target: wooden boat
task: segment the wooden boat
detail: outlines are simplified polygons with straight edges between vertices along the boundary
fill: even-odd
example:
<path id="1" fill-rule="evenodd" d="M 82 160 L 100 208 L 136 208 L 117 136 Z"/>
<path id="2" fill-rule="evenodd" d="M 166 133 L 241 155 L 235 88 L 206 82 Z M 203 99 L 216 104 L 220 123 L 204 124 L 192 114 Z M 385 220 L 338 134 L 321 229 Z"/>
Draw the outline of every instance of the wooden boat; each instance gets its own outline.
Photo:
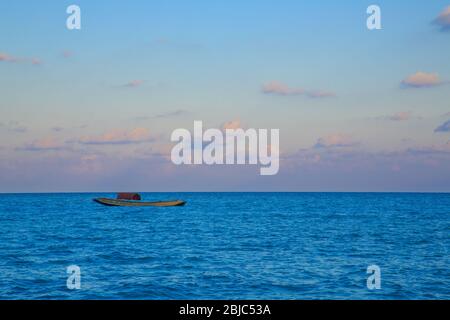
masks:
<path id="1" fill-rule="evenodd" d="M 167 201 L 146 202 L 144 201 L 135 201 L 118 199 L 102 198 L 95 198 L 94 201 L 103 205 L 110 206 L 134 207 L 165 207 L 180 206 L 184 206 L 187 202 L 179 200 Z"/>

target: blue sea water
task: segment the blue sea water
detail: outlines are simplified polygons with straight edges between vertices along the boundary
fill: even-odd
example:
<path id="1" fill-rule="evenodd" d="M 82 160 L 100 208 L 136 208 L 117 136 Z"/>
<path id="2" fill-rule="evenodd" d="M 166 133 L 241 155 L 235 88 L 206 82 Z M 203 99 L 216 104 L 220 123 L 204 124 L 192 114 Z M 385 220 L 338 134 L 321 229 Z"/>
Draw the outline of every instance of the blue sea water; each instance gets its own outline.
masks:
<path id="1" fill-rule="evenodd" d="M 91 198 L 113 194 L 0 194 L 0 299 L 450 299 L 450 249 L 450 194 L 326 193 L 151 193 L 142 195 L 146 200 L 183 199 L 189 201 L 185 207 L 163 208 L 127 208 L 105 207 L 93 202 Z M 368 266 L 376 264 L 381 268 L 381 290 L 368 290 L 366 283 Z M 69 290 L 66 285 L 68 265 L 78 265 L 81 269 L 81 290 Z"/>

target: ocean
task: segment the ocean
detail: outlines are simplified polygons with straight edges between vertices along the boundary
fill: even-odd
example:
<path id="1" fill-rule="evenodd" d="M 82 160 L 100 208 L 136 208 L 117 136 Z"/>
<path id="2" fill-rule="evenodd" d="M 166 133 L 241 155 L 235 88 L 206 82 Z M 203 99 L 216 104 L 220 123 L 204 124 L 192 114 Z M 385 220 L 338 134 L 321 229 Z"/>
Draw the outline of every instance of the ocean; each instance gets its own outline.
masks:
<path id="1" fill-rule="evenodd" d="M 0 299 L 450 299 L 450 194 L 382 193 L 143 193 L 144 200 L 182 199 L 188 201 L 185 207 L 159 208 L 131 208 L 105 207 L 93 202 L 91 198 L 110 196 L 114 194 L 0 194 Z M 80 269 L 80 290 L 70 290 L 67 286 L 67 268 L 73 264 Z M 380 268 L 381 289 L 369 289 L 367 268 L 373 264 Z"/>

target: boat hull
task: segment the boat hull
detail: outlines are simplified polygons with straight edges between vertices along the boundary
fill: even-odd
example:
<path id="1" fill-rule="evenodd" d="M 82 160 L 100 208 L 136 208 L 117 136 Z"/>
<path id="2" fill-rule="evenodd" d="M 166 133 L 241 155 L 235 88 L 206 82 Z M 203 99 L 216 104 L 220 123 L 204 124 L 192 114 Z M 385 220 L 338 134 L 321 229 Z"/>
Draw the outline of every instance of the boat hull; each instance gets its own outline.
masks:
<path id="1" fill-rule="evenodd" d="M 139 201 L 121 200 L 117 199 L 101 198 L 92 199 L 96 202 L 103 205 L 108 206 L 132 207 L 165 207 L 184 206 L 187 202 L 179 200 L 167 201 L 161 201 L 151 202 Z"/>

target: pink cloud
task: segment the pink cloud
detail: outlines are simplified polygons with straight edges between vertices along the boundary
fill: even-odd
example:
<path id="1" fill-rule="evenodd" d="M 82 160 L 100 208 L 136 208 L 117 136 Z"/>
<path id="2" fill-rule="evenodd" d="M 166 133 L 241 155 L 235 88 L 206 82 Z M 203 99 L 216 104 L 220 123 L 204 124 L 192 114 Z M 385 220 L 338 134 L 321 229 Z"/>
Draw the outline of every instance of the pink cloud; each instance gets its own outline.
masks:
<path id="1" fill-rule="evenodd" d="M 40 59 L 36 58 L 29 59 L 27 58 L 21 58 L 10 55 L 6 53 L 1 53 L 0 51 L 0 62 L 7 62 L 14 63 L 23 62 L 30 63 L 33 65 L 38 65 L 42 64 L 42 61 Z"/>
<path id="2" fill-rule="evenodd" d="M 8 54 L 4 53 L 3 53 L 0 52 L 0 63 L 1 61 L 8 62 L 12 62 L 10 63 L 18 62 L 20 59 L 16 57 L 14 57 Z"/>
<path id="3" fill-rule="evenodd" d="M 412 112 L 408 112 L 410 111 L 406 112 L 399 112 L 392 115 L 388 117 L 389 120 L 396 121 L 406 121 L 411 119 L 412 117 Z"/>
<path id="4" fill-rule="evenodd" d="M 93 145 L 104 145 L 111 144 L 109 145 L 129 144 L 133 144 L 145 142 L 149 142 L 153 140 L 148 129 L 144 128 L 136 128 L 130 131 L 120 130 L 114 130 L 106 133 L 99 136 L 93 136 L 83 137 L 78 141 L 82 144 Z"/>
<path id="5" fill-rule="evenodd" d="M 224 130 L 229 129 L 238 129 L 242 128 L 240 120 L 233 120 L 231 121 L 226 122 L 222 125 L 222 129 Z"/>
<path id="6" fill-rule="evenodd" d="M 8 55 L 4 53 L 0 53 L 0 61 L 9 61 L 10 58 L 9 55 Z"/>
<path id="7" fill-rule="evenodd" d="M 288 95 L 296 95 L 303 94 L 304 90 L 300 88 L 291 88 L 288 86 L 280 82 L 276 81 L 272 81 L 272 82 L 266 84 L 262 86 L 262 91 L 267 94 Z"/>
<path id="8" fill-rule="evenodd" d="M 306 95 L 307 97 L 316 99 L 323 98 L 336 97 L 335 93 L 329 91 L 317 90 L 305 90 L 301 88 L 292 88 L 285 84 L 277 81 L 272 81 L 262 86 L 262 92 L 265 94 L 271 94 L 284 96 L 295 95 Z"/>
<path id="9" fill-rule="evenodd" d="M 405 79 L 401 83 L 403 87 L 408 88 L 424 88 L 436 86 L 442 84 L 442 83 L 437 73 L 430 73 L 422 72 L 418 72 L 409 76 Z"/>
<path id="10" fill-rule="evenodd" d="M 368 152 L 352 148 L 333 149 L 329 148 L 318 149 L 314 148 L 299 150 L 292 154 L 287 154 L 281 159 L 282 165 L 280 173 L 269 181 L 260 179 L 252 166 L 176 166 L 158 154 L 138 155 L 129 152 L 119 157 L 115 153 L 109 154 L 75 153 L 61 153 L 56 157 L 52 152 L 44 153 L 38 157 L 20 155 L 15 158 L 0 158 L 1 192 L 20 192 L 31 191 L 42 192 L 69 191 L 73 192 L 90 191 L 138 190 L 143 191 L 194 191 L 216 191 L 388 191 L 441 191 L 448 192 L 450 184 L 446 178 L 450 171 L 450 149 L 448 144 L 435 151 L 427 149 L 422 152 L 399 151 L 391 152 Z M 396 166 L 400 166 L 401 170 L 393 174 Z"/>
<path id="11" fill-rule="evenodd" d="M 31 61 L 32 64 L 35 65 L 41 65 L 42 63 L 42 61 L 41 60 L 37 58 L 33 58 Z"/>
<path id="12" fill-rule="evenodd" d="M 144 81 L 142 80 L 133 80 L 131 81 L 125 85 L 126 87 L 135 88 L 136 88 L 142 85 Z"/>
<path id="13" fill-rule="evenodd" d="M 101 174 L 105 167 L 103 162 L 102 164 L 102 159 L 98 155 L 92 154 L 87 154 L 80 157 L 79 161 L 76 161 L 68 167 L 68 171 L 77 174 Z"/>

